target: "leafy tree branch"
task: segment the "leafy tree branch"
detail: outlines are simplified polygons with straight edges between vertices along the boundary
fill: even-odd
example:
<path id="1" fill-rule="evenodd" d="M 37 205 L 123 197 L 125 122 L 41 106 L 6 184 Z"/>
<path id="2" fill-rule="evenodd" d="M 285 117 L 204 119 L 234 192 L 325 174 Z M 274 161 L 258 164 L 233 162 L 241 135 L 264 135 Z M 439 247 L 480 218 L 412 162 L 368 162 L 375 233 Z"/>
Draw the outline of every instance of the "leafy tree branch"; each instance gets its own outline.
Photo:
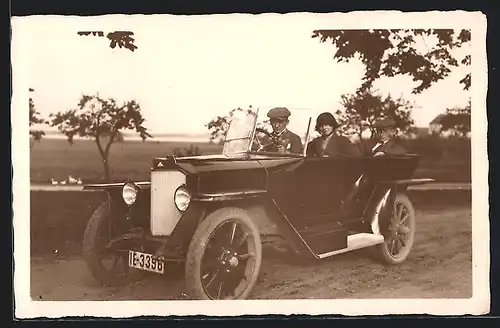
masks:
<path id="1" fill-rule="evenodd" d="M 458 32 L 451 29 L 378 29 L 376 30 L 314 30 L 311 38 L 319 38 L 321 43 L 329 41 L 333 43 L 337 49 L 333 57 L 339 62 L 348 62 L 352 59 L 359 59 L 365 67 L 365 73 L 359 91 L 361 92 L 371 88 L 374 81 L 383 76 L 390 77 L 398 75 L 407 75 L 412 77 L 414 82 L 420 82 L 411 92 L 418 94 L 429 88 L 432 84 L 448 77 L 452 70 L 461 65 L 470 66 L 471 62 L 470 53 L 462 58 L 454 58 L 452 51 L 470 45 L 471 31 L 464 29 Z M 471 73 L 469 72 L 459 81 L 467 91 L 471 84 Z M 423 41 L 423 51 L 418 50 L 418 41 Z"/>
<path id="2" fill-rule="evenodd" d="M 138 48 L 134 43 L 135 39 L 132 37 L 135 33 L 128 31 L 113 31 L 115 32 L 110 32 L 105 36 L 110 42 L 110 46 L 113 50 L 117 46 L 120 48 L 124 48 L 128 49 L 133 52 Z M 87 36 L 91 35 L 93 36 L 104 37 L 104 32 L 100 31 L 79 31 L 77 34 L 80 36 Z"/>
<path id="3" fill-rule="evenodd" d="M 370 90 L 366 90 L 355 94 L 345 94 L 341 96 L 341 104 L 345 111 L 336 111 L 339 118 L 339 131 L 347 135 L 357 135 L 362 141 L 362 134 L 368 130 L 373 138 L 375 132 L 374 124 L 377 119 L 384 118 L 390 118 L 394 120 L 399 130 L 406 132 L 410 130 L 414 123 L 411 117 L 411 110 L 413 106 L 410 102 L 405 100 L 401 97 L 397 98 L 392 97 L 390 94 L 386 97 Z"/>

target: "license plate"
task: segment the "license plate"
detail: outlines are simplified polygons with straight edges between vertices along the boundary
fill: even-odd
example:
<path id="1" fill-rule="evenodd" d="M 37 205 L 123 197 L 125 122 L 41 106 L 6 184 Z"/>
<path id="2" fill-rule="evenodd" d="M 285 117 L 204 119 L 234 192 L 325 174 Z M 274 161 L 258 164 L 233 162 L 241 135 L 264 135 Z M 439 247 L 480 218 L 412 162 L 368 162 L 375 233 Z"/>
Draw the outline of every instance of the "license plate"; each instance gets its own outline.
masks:
<path id="1" fill-rule="evenodd" d="M 150 254 L 134 251 L 129 250 L 129 266 L 137 269 L 144 270 L 161 274 L 165 273 L 164 272 L 164 263 L 160 261 L 154 259 L 152 254 Z"/>

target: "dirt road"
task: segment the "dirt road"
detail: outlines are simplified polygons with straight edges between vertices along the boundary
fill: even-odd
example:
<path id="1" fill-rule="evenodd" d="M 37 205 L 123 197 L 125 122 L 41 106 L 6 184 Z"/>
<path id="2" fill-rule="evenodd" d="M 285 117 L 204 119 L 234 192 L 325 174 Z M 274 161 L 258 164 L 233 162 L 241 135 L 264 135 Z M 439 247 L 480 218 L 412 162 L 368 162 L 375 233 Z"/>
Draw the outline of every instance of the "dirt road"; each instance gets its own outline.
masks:
<path id="1" fill-rule="evenodd" d="M 444 210 L 440 208 L 429 208 L 417 212 L 418 231 L 414 250 L 405 264 L 395 267 L 387 267 L 370 258 L 366 251 L 362 250 L 333 257 L 327 260 L 310 263 L 292 263 L 281 258 L 271 251 L 265 251 L 260 279 L 251 298 L 256 299 L 329 298 L 466 298 L 472 296 L 472 277 L 471 212 L 470 207 L 455 207 Z M 31 290 L 33 300 L 122 300 L 181 299 L 185 298 L 182 276 L 151 276 L 135 284 L 121 287 L 105 288 L 100 287 L 89 274 L 82 259 L 78 257 L 61 258 L 56 255 L 34 257 L 31 262 Z"/>

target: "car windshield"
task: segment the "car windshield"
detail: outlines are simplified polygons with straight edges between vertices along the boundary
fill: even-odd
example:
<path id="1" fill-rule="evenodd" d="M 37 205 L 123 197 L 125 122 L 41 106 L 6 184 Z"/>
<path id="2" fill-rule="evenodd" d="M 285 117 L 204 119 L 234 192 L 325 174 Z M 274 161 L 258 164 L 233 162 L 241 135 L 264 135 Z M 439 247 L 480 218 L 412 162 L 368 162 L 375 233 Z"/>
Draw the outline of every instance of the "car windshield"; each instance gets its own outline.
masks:
<path id="1" fill-rule="evenodd" d="M 268 110 L 241 110 L 233 112 L 225 138 L 223 152 L 226 155 L 242 153 L 253 151 L 261 151 L 275 153 L 281 153 L 274 147 L 263 147 L 272 143 L 272 137 L 273 129 L 267 116 Z M 313 133 L 310 126 L 311 119 L 310 112 L 306 110 L 298 110 L 288 109 L 291 113 L 288 124 L 286 126 L 286 130 L 294 134 L 300 138 L 301 143 L 300 147 L 304 149 L 309 133 L 309 140 Z M 304 155 L 302 149 L 298 155 Z"/>
<path id="2" fill-rule="evenodd" d="M 224 154 L 239 153 L 249 151 L 255 124 L 258 116 L 257 111 L 248 111 L 236 111 L 232 113 L 228 129 L 226 135 L 224 145 Z"/>

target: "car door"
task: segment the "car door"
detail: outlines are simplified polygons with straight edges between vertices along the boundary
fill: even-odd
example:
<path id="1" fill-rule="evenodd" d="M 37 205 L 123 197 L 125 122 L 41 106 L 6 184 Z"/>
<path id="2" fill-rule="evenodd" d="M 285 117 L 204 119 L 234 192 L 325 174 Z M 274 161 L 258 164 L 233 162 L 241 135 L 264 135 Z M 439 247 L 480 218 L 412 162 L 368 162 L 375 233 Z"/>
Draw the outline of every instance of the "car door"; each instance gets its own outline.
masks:
<path id="1" fill-rule="evenodd" d="M 361 159 L 355 158 L 317 157 L 308 157 L 297 171 L 300 188 L 300 214 L 301 220 L 308 222 L 315 222 L 325 220 L 340 220 L 340 213 L 346 198 L 354 188 L 356 182 L 363 172 L 363 163 Z"/>

